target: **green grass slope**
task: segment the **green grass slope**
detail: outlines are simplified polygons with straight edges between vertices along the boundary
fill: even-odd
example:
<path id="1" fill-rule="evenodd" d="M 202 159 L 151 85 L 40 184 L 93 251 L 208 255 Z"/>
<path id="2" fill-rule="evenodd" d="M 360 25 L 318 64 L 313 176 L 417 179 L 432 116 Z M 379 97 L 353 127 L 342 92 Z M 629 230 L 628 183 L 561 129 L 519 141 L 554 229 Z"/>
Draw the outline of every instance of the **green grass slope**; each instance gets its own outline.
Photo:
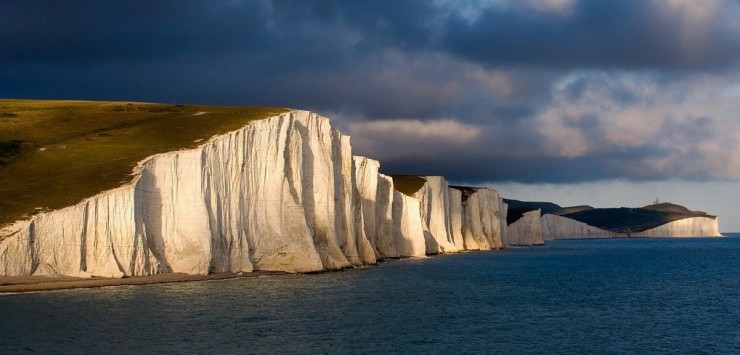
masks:
<path id="1" fill-rule="evenodd" d="M 132 170 L 141 159 L 158 153 L 195 147 L 213 136 L 237 129 L 253 121 L 288 111 L 287 109 L 258 107 L 226 107 L 119 102 L 26 100 L 0 100 L 0 226 L 25 218 L 41 210 L 56 209 L 72 205 L 87 197 L 131 181 Z"/>

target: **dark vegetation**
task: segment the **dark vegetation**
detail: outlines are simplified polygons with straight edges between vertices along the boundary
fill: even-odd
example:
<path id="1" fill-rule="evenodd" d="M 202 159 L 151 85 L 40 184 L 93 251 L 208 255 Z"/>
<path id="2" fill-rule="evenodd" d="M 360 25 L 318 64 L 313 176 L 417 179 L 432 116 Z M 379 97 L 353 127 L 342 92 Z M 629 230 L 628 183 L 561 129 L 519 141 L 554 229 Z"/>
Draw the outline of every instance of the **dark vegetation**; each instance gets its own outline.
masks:
<path id="1" fill-rule="evenodd" d="M 518 208 L 509 208 L 507 211 L 507 225 L 510 225 L 522 218 L 525 213 L 538 209 L 534 208 L 530 209 Z"/>
<path id="2" fill-rule="evenodd" d="M 465 203 L 469 197 L 479 189 L 481 188 L 477 187 L 459 186 L 453 185 L 449 185 L 450 188 L 453 188 L 461 191 L 462 193 L 462 202 Z"/>
<path id="3" fill-rule="evenodd" d="M 640 208 L 603 208 L 587 210 L 572 213 L 562 214 L 561 215 L 592 225 L 615 232 L 624 233 L 640 232 L 645 230 L 654 228 L 667 223 L 682 219 L 694 217 L 698 217 L 717 218 L 702 211 L 692 211 L 682 206 L 673 204 L 663 203 L 664 204 L 647 206 Z"/>
<path id="4" fill-rule="evenodd" d="M 195 147 L 215 135 L 238 129 L 251 121 L 268 117 L 287 110 L 278 108 L 250 107 L 216 107 L 210 106 L 115 102 L 18 100 L 0 100 L 0 226 L 28 216 L 36 211 L 61 208 L 74 204 L 87 197 L 130 181 L 132 172 L 137 163 L 147 157 L 162 152 Z"/>
<path id="5" fill-rule="evenodd" d="M 420 189 L 426 183 L 426 179 L 418 176 L 408 175 L 389 175 L 392 177 L 395 189 L 406 195 L 411 196 Z"/>
<path id="6" fill-rule="evenodd" d="M 561 207 L 556 204 L 548 202 L 530 202 L 504 199 L 504 201 L 510 206 L 506 221 L 510 224 L 520 218 L 523 213 L 540 208 L 543 215 L 548 213 L 567 217 L 597 227 L 619 233 L 632 233 L 654 228 L 667 223 L 685 218 L 698 217 L 717 218 L 702 211 L 692 211 L 683 206 L 669 203 L 654 204 L 639 208 L 595 208 L 588 206 Z"/>
<path id="7" fill-rule="evenodd" d="M 557 214 L 562 215 L 566 215 L 578 212 L 589 211 L 594 210 L 595 208 L 591 206 L 585 205 L 580 205 L 578 206 L 564 207 L 557 211 L 556 212 Z"/>
<path id="8" fill-rule="evenodd" d="M 554 213 L 561 210 L 562 207 L 552 202 L 522 201 L 510 199 L 504 199 L 504 201 L 509 207 L 509 209 L 522 209 L 528 211 L 539 209 L 542 211 L 542 214 L 550 213 Z"/>
<path id="9" fill-rule="evenodd" d="M 562 209 L 559 205 L 549 202 L 536 202 L 522 201 L 510 199 L 504 199 L 504 202 L 508 205 L 507 214 L 507 225 L 510 225 L 520 219 L 526 213 L 535 210 L 540 209 L 542 214 L 550 213 L 554 213 Z"/>
<path id="10" fill-rule="evenodd" d="M 22 141 L 18 140 L 10 140 L 8 141 L 0 141 L 0 167 L 1 167 L 9 163 L 11 160 L 20 155 L 21 149 L 21 145 Z"/>

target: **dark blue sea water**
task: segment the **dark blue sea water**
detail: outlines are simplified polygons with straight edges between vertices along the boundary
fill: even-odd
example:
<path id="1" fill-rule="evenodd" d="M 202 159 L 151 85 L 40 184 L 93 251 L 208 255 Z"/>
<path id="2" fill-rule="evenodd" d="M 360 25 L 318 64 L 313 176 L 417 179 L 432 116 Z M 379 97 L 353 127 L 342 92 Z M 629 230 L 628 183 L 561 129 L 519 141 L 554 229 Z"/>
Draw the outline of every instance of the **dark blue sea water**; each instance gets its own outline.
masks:
<path id="1" fill-rule="evenodd" d="M 537 353 L 740 354 L 740 237 L 719 239 L 636 239 L 551 242 L 548 246 L 387 262 L 376 267 L 324 274 L 275 276 L 219 281 L 102 288 L 0 296 L 0 353 L 279 353 L 497 353 L 508 354 Z"/>

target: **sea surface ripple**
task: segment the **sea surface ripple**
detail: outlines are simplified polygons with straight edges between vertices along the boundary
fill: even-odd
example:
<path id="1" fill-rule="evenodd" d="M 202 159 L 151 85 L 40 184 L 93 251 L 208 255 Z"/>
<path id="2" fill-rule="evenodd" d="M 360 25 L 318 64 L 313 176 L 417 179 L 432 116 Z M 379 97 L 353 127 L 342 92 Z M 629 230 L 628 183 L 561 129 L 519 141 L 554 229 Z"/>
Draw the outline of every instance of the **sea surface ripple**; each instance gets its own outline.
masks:
<path id="1" fill-rule="evenodd" d="M 545 247 L 515 248 L 497 252 L 478 252 L 385 262 L 376 267 L 319 274 L 272 276 L 218 281 L 111 287 L 1 296 L 0 301 L 0 353 L 311 353 L 489 353 L 512 354 L 531 353 L 740 354 L 740 237 L 708 239 L 636 239 L 551 242 Z"/>

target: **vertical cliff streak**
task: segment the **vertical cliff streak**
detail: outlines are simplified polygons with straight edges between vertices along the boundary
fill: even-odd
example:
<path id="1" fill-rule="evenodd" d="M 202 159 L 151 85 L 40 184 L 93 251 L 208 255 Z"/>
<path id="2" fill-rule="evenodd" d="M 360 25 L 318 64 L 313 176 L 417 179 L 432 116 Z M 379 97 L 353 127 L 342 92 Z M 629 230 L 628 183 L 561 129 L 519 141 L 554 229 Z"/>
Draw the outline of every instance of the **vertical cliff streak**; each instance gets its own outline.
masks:
<path id="1" fill-rule="evenodd" d="M 374 203 L 375 215 L 375 243 L 372 243 L 378 252 L 378 258 L 391 258 L 400 257 L 401 255 L 397 247 L 397 237 L 394 233 L 394 225 L 400 223 L 394 219 L 394 207 L 397 202 L 394 198 L 395 194 L 395 190 L 393 184 L 393 179 L 389 176 L 378 173 L 378 179 L 376 199 Z"/>
<path id="2" fill-rule="evenodd" d="M 392 235 L 392 225 L 393 183 L 391 178 L 379 173 L 379 161 L 359 156 L 353 156 L 353 166 L 357 201 L 354 207 L 360 212 L 355 221 L 362 227 L 357 230 L 362 230 L 367 240 L 367 245 L 372 253 L 374 260 L 399 257 Z"/>
<path id="3" fill-rule="evenodd" d="M 419 200 L 426 244 L 426 254 L 435 254 L 458 251 L 458 248 L 454 245 L 450 234 L 449 201 L 448 187 L 446 181 L 441 176 L 426 176 L 424 185 L 413 195 Z"/>
<path id="4" fill-rule="evenodd" d="M 449 219 L 450 235 L 452 243 L 454 244 L 458 251 L 466 249 L 462 233 L 463 227 L 462 214 L 463 216 L 462 207 L 462 191 L 454 188 L 448 188 L 449 202 Z"/>
<path id="5" fill-rule="evenodd" d="M 423 224 L 421 217 L 421 207 L 419 201 L 396 190 L 393 190 L 392 223 L 393 226 L 392 237 L 400 257 L 421 257 L 426 255 L 427 250 Z"/>

